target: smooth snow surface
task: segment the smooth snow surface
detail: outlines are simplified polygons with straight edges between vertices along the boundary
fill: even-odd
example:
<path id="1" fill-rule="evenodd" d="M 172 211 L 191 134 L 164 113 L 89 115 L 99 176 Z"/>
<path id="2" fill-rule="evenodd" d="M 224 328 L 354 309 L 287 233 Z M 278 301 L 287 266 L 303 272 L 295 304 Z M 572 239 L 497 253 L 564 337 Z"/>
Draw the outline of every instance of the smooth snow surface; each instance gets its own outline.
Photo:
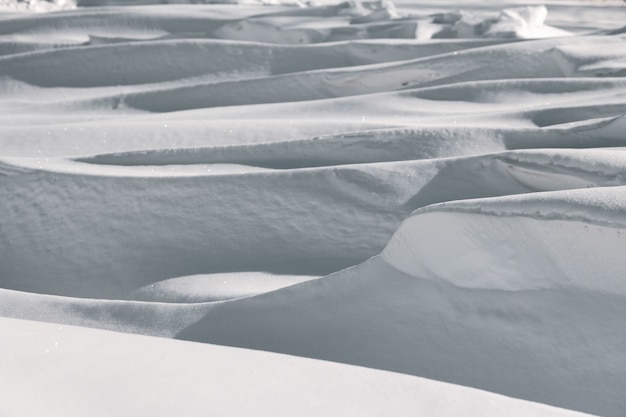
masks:
<path id="1" fill-rule="evenodd" d="M 0 318 L 0 331 L 12 337 L 2 345 L 0 387 L 3 393 L 3 411 L 9 415 L 83 416 L 134 416 L 138 415 L 165 416 L 177 415 L 194 416 L 218 415 L 223 416 L 262 415 L 283 416 L 357 415 L 362 416 L 412 416 L 416 417 L 447 416 L 575 417 L 583 414 L 519 400 L 477 390 L 406 375 L 290 356 L 210 345 L 167 340 L 74 327 Z M 93 405 L 104 403 L 106 407 Z"/>
<path id="2" fill-rule="evenodd" d="M 615 417 L 626 415 L 626 157 L 626 4 L 617 1 L 437 2 L 228 1 L 0 0 L 0 393 L 0 415 L 207 415 L 574 416 L 579 412 Z"/>

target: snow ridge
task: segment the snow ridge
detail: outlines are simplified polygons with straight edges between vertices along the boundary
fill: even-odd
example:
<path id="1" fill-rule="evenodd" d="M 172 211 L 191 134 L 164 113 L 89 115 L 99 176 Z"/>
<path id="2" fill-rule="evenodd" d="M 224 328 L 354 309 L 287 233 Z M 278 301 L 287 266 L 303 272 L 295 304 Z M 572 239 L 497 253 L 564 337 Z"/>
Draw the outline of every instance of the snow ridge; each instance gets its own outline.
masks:
<path id="1" fill-rule="evenodd" d="M 439 416 L 540 415 L 598 415 L 622 417 L 626 408 L 625 258 L 626 218 L 626 36 L 622 28 L 626 10 L 622 4 L 550 1 L 543 5 L 452 2 L 201 1 L 4 1 L 0 1 L 0 317 L 0 392 L 9 393 L 5 408 L 21 415 L 170 415 L 171 405 L 141 399 L 170 400 L 191 416 L 209 406 L 216 415 L 265 415 L 293 415 L 292 405 L 311 414 Z"/>

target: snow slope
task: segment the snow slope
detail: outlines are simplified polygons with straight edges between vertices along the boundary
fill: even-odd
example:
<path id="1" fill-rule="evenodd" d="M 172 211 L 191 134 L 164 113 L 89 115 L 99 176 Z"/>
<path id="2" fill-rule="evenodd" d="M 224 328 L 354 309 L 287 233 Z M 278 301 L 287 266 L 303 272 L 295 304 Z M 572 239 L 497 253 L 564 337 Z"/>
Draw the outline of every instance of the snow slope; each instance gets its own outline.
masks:
<path id="1" fill-rule="evenodd" d="M 95 416 L 150 414 L 157 417 L 183 413 L 188 416 L 203 416 L 207 413 L 223 416 L 258 415 L 290 416 L 294 413 L 305 416 L 334 415 L 391 416 L 499 416 L 504 414 L 512 416 L 575 417 L 583 414 L 526 402 L 476 390 L 404 375 L 338 364 L 254 351 L 120 334 L 82 328 L 46 324 L 2 318 L 0 322 L 2 333 L 12 333 L 12 338 L 2 346 L 0 386 L 4 394 L 3 411 L 10 415 Z"/>
<path id="2" fill-rule="evenodd" d="M 400 226 L 381 256 L 326 278 L 265 295 L 216 306 L 203 319 L 179 333 L 181 338 L 289 353 L 414 374 L 608 416 L 624 409 L 625 355 L 622 348 L 626 340 L 621 318 L 625 312 L 623 277 L 626 271 L 622 257 L 626 227 L 624 187 L 604 187 L 590 190 L 565 191 L 437 204 L 417 211 Z"/>
<path id="3" fill-rule="evenodd" d="M 26 415 L 165 414 L 174 409 L 193 414 L 243 415 L 331 414 L 338 415 L 577 415 L 565 409 L 612 417 L 626 414 L 625 295 L 626 143 L 626 7 L 620 2 L 477 3 L 467 2 L 310 2 L 221 2 L 217 3 L 82 1 L 77 2 L 0 1 L 0 317 L 0 390 L 9 393 L 0 413 Z"/>

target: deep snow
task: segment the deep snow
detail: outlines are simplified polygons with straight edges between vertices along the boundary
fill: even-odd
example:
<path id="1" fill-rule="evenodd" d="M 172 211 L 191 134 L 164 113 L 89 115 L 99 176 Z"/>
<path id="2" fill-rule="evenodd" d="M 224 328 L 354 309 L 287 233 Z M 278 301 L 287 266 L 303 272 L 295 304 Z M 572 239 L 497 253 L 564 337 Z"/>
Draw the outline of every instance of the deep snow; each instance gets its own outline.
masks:
<path id="1" fill-rule="evenodd" d="M 0 317 L 0 391 L 5 393 L 0 413 L 27 415 L 120 415 L 185 413 L 228 415 L 332 414 L 337 415 L 577 415 L 527 400 L 609 417 L 626 414 L 625 306 L 626 172 L 626 55 L 624 27 L 626 8 L 621 1 L 544 3 L 404 2 L 185 4 L 190 2 L 0 2 Z M 237 347 L 283 353 L 252 352 Z"/>

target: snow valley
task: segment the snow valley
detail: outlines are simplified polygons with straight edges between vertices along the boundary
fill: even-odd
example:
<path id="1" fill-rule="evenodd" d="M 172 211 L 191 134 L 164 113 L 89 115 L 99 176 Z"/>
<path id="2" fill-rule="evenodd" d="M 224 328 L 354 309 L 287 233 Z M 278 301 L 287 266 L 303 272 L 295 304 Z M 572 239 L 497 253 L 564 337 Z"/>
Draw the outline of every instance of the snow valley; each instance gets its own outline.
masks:
<path id="1" fill-rule="evenodd" d="M 526 416 L 626 415 L 626 395 L 626 147 L 626 4 L 616 1 L 549 1 L 543 4 L 459 2 L 349 2 L 22 1 L 0 0 L 0 393 L 1 416 L 163 415 Z"/>

